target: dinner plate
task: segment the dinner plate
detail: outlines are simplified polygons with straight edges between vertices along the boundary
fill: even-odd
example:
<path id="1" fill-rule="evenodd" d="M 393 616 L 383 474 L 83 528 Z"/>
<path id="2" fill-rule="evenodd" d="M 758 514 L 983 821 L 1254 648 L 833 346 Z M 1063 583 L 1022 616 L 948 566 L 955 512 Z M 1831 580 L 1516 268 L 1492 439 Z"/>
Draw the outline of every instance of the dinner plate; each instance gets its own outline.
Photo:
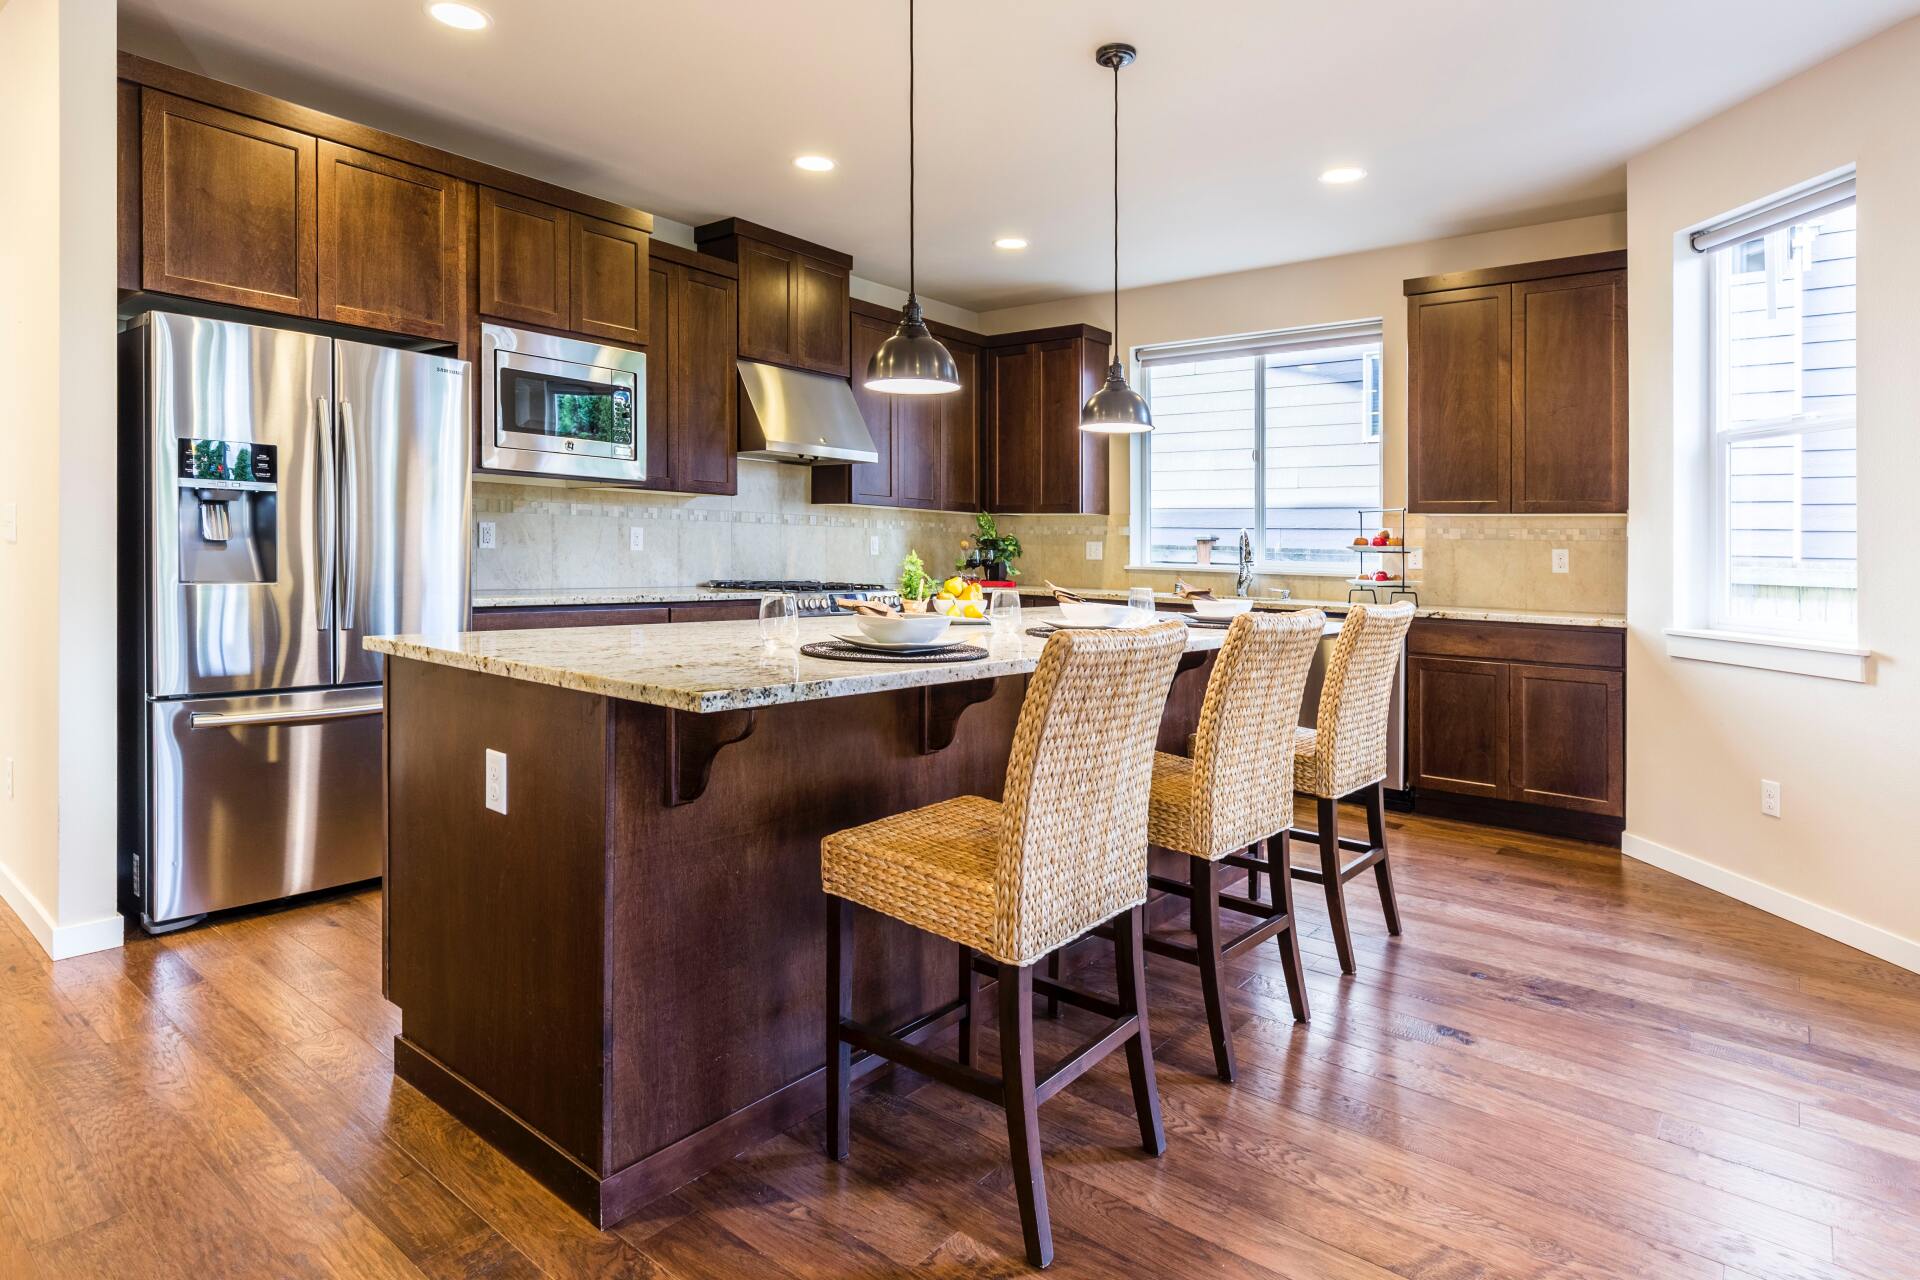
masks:
<path id="1" fill-rule="evenodd" d="M 953 642 L 945 640 L 929 643 L 924 642 L 900 643 L 876 641 L 861 635 L 846 635 L 836 634 L 833 638 L 858 648 L 874 652 L 899 654 L 929 652 L 950 647 Z"/>

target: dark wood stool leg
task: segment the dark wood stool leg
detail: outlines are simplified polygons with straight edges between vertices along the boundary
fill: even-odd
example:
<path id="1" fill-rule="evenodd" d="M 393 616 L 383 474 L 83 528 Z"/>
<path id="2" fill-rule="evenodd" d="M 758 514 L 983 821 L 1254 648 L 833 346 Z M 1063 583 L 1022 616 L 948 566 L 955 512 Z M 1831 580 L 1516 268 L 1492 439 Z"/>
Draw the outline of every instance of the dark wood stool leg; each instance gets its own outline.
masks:
<path id="1" fill-rule="evenodd" d="M 1257 868 L 1248 868 L 1246 882 L 1246 896 L 1250 899 L 1258 901 L 1260 894 L 1260 883 L 1261 871 Z M 1251 859 L 1259 856 L 1255 851 L 1256 846 L 1250 846 L 1245 852 Z"/>
<path id="2" fill-rule="evenodd" d="M 1056 950 L 1046 957 L 1046 976 L 1055 983 L 1059 983 L 1062 973 L 1062 949 Z M 1060 1003 L 1056 996 L 1049 995 L 1045 999 L 1045 1016 L 1049 1019 L 1057 1019 L 1059 1015 Z"/>
<path id="3" fill-rule="evenodd" d="M 976 1064 L 976 1048 L 979 1026 L 979 987 L 973 964 L 973 952 L 969 947 L 962 945 L 957 948 L 959 970 L 958 981 L 958 998 L 961 1003 L 961 1013 L 958 1031 L 958 1058 L 963 1065 L 971 1067 Z"/>
<path id="4" fill-rule="evenodd" d="M 999 1030 L 1003 1084 L 1015 1191 L 1018 1200 L 1028 1263 L 1036 1267 L 1047 1267 L 1054 1256 L 1038 1127 L 1032 1020 L 1033 1016 L 1032 966 L 999 965 Z"/>
<path id="5" fill-rule="evenodd" d="M 1288 918 L 1289 924 L 1276 935 L 1290 1002 L 1295 1020 L 1303 1023 L 1309 1021 L 1309 1006 L 1300 946 L 1298 921 L 1295 912 L 1292 877 L 1285 868 L 1290 866 L 1290 833 L 1283 830 L 1266 842 L 1268 859 L 1271 865 L 1282 869 L 1274 875 L 1275 910 Z"/>
<path id="6" fill-rule="evenodd" d="M 1190 860 L 1190 917 L 1196 940 L 1196 955 L 1218 1078 L 1229 1083 L 1235 1079 L 1235 1066 L 1229 1019 L 1222 990 L 1222 966 L 1217 865 L 1208 859 L 1193 856 Z"/>
<path id="7" fill-rule="evenodd" d="M 1402 932 L 1393 885 L 1389 859 L 1385 852 L 1386 838 L 1384 815 L 1384 783 L 1378 783 L 1367 789 L 1365 804 L 1370 846 L 1382 850 L 1382 856 L 1373 868 L 1380 894 L 1388 932 L 1392 936 L 1399 936 Z"/>
<path id="8" fill-rule="evenodd" d="M 1123 1016 L 1134 1015 L 1138 1018 L 1137 1032 L 1126 1045 L 1132 1087 L 1144 1152 L 1158 1157 L 1166 1151 L 1157 1090 L 1145 993 L 1144 950 L 1144 906 L 1134 908 L 1115 922 L 1115 955 L 1119 1005 Z"/>
<path id="9" fill-rule="evenodd" d="M 1341 877 L 1341 854 L 1338 842 L 1338 807 L 1335 799 L 1318 798 L 1317 811 L 1322 871 L 1329 915 L 1340 967 L 1344 974 L 1351 975 L 1356 972 Z"/>
<path id="10" fill-rule="evenodd" d="M 828 895 L 827 943 L 826 1058 L 827 1111 L 825 1129 L 825 1152 L 835 1160 L 847 1160 L 850 1145 L 849 1086 L 851 1047 L 840 1035 L 841 1023 L 851 1018 L 853 948 L 852 905 L 837 896 Z"/>

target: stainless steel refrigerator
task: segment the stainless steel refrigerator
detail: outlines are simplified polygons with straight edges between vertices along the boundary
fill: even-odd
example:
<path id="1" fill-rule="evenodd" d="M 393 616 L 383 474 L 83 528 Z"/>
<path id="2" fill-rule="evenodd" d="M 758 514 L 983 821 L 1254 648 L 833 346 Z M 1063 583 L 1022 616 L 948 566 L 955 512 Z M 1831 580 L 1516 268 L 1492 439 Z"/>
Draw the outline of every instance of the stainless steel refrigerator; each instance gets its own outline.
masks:
<path id="1" fill-rule="evenodd" d="M 468 622 L 470 366 L 455 358 L 187 315 L 148 313 L 121 337 L 124 516 L 140 540 L 123 558 L 124 607 L 139 623 L 122 636 L 126 769 L 138 781 L 123 810 L 127 855 L 122 892 L 144 926 L 158 932 L 211 912 L 377 877 L 384 859 L 381 658 L 362 649 L 366 634 L 461 631 Z"/>

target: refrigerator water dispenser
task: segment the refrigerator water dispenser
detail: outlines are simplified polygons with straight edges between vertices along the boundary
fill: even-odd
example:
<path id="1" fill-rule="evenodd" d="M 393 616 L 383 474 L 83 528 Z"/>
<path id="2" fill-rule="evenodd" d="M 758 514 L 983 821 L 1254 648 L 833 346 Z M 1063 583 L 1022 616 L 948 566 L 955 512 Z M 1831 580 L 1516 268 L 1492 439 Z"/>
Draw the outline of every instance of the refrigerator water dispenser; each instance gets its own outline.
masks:
<path id="1" fill-rule="evenodd" d="M 275 446 L 245 442 L 181 438 L 176 479 L 181 583 L 195 585 L 269 583 L 277 579 L 277 472 Z"/>

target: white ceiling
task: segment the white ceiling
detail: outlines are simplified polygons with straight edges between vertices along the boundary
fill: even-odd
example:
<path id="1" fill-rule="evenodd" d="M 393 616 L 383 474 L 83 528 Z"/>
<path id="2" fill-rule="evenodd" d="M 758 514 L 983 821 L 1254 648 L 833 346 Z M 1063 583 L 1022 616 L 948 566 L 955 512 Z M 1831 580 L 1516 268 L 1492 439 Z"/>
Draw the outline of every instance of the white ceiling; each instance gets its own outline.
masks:
<path id="1" fill-rule="evenodd" d="M 1110 80 L 1091 52 L 1109 39 L 1137 43 L 1141 60 L 1122 73 L 1123 285 L 1149 284 L 1624 207 L 1624 161 L 1635 152 L 1918 11 L 1920 0 L 1377 0 L 1364 5 L 1336 0 L 920 0 L 920 291 L 975 311 L 1103 289 L 1110 279 Z M 486 33 L 456 33 L 428 19 L 419 0 L 341 0 L 299 5 L 242 0 L 122 0 L 122 46 L 688 223 L 737 214 L 855 254 L 858 275 L 906 285 L 906 4 L 894 0 L 477 0 L 495 21 Z M 1316 176 L 1332 163 L 1361 164 L 1371 176 L 1353 187 L 1324 187 Z M 791 167 L 800 152 L 830 154 L 840 168 L 818 176 Z M 1012 233 L 1032 242 L 1022 254 L 994 250 L 991 240 Z"/>

